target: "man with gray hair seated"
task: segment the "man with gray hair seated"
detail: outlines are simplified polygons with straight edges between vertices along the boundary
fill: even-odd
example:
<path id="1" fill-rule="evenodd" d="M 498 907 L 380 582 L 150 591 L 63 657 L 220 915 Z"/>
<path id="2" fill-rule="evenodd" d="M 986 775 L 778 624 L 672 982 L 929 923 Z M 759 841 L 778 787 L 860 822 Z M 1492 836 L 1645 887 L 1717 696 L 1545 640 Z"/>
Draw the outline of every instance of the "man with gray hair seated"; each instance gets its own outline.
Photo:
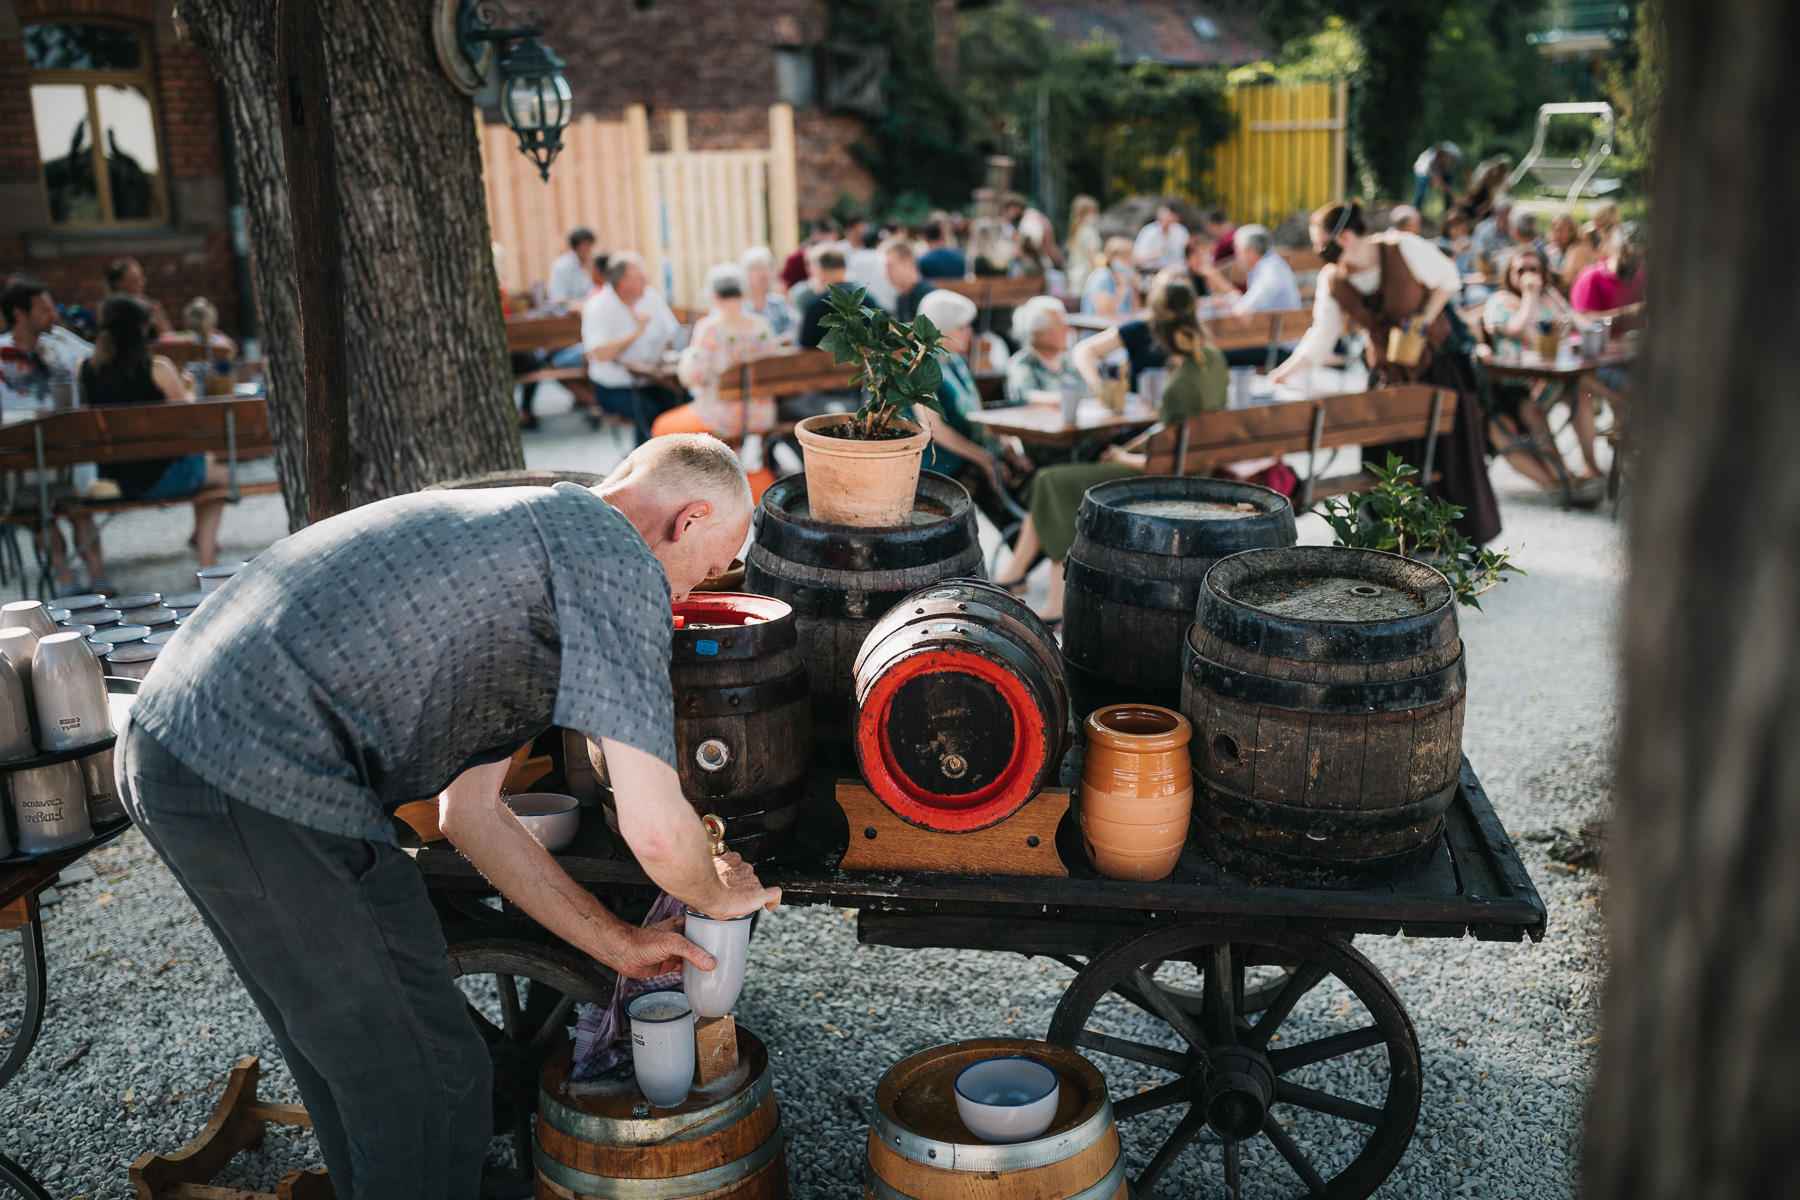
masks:
<path id="1" fill-rule="evenodd" d="M 1274 250 L 1272 233 L 1263 225 L 1246 225 L 1238 228 L 1235 239 L 1236 257 L 1246 265 L 1246 285 L 1242 293 L 1228 300 L 1226 311 L 1233 315 L 1291 311 L 1303 307 L 1299 284 L 1287 260 Z M 1224 352 L 1228 366 L 1264 366 L 1270 357 L 1267 348 L 1245 347 Z M 1221 272 L 1212 267 L 1205 277 L 1214 294 L 1230 298 L 1238 290 Z M 1296 343 L 1287 343 L 1281 348 L 1290 350 Z"/>
<path id="2" fill-rule="evenodd" d="M 679 918 L 643 929 L 614 915 L 550 855 L 501 798 L 512 755 L 554 724 L 601 744 L 617 801 L 618 832 L 652 883 L 693 910 L 728 919 L 780 903 L 735 853 L 716 858 L 678 777 L 670 674 L 672 602 L 727 568 L 750 530 L 750 488 L 731 448 L 706 435 L 683 435 L 642 445 L 601 485 L 429 490 L 378 501 L 308 526 L 261 553 L 183 627 L 182 650 L 146 679 L 116 750 L 120 794 L 138 829 L 181 883 L 264 1018 L 300 1089 L 337 1196 L 475 1197 L 492 1129 L 490 1058 L 447 957 L 443 932 L 420 873 L 397 843 L 392 814 L 403 803 L 438 798 L 440 832 L 510 904 L 623 979 L 654 977 L 686 963 L 711 971 L 716 960 L 684 937 Z"/>
<path id="3" fill-rule="evenodd" d="M 671 388 L 644 378 L 649 369 L 659 365 L 680 327 L 663 296 L 649 284 L 645 262 L 636 252 L 624 251 L 611 256 L 607 270 L 607 285 L 588 298 L 582 309 L 582 347 L 599 409 L 632 420 L 639 444 L 650 439 L 653 418 L 683 401 Z M 589 417 L 590 424 L 597 428 L 600 419 L 597 414 Z"/>
<path id="4" fill-rule="evenodd" d="M 1058 298 L 1040 294 L 1015 309 L 1012 316 L 1012 334 L 1024 343 L 1006 364 L 1004 392 L 1007 402 L 1014 405 L 1028 403 L 1033 392 L 1060 392 L 1066 389 L 1086 390 L 1086 385 L 1068 353 L 1068 312 Z"/>
<path id="5" fill-rule="evenodd" d="M 1485 255 L 1491 263 L 1497 266 L 1506 253 L 1512 248 L 1511 215 L 1513 203 L 1510 197 L 1503 195 L 1494 200 L 1491 215 L 1476 226 L 1471 237 L 1472 250 L 1478 255 Z"/>

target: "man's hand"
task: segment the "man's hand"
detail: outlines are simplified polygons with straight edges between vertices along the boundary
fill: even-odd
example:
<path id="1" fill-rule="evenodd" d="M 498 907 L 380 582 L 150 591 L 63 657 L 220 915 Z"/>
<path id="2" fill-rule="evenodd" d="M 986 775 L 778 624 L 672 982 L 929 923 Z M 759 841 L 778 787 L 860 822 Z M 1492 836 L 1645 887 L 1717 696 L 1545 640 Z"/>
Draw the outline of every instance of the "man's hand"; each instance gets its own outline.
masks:
<path id="1" fill-rule="evenodd" d="M 703 915 L 716 918 L 727 919 L 744 915 L 765 907 L 772 909 L 779 904 L 780 888 L 765 888 L 760 882 L 752 866 L 733 851 L 713 859 L 720 884 L 726 889 L 724 903 L 717 903 Z"/>
<path id="2" fill-rule="evenodd" d="M 676 916 L 651 926 L 633 931 L 627 941 L 619 948 L 613 966 L 622 978 L 647 979 L 681 970 L 684 961 L 691 962 L 699 969 L 709 971 L 716 965 L 713 957 L 683 936 L 684 917 Z"/>

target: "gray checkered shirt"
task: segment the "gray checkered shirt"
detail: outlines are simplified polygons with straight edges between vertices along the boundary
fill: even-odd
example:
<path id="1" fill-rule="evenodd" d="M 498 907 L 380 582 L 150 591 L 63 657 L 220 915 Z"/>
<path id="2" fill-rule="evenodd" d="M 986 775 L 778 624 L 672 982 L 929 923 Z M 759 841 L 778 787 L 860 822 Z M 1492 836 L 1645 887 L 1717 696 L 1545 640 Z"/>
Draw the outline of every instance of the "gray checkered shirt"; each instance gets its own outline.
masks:
<path id="1" fill-rule="evenodd" d="M 662 567 L 624 516 L 588 489 L 564 482 L 553 487 L 423 492 L 373 503 L 307 528 L 270 548 L 203 604 L 166 648 L 140 695 L 131 718 L 205 781 L 253 807 L 329 833 L 391 842 L 390 812 L 403 802 L 433 796 L 465 768 L 504 757 L 551 724 L 623 742 L 674 764 L 670 591 Z"/>

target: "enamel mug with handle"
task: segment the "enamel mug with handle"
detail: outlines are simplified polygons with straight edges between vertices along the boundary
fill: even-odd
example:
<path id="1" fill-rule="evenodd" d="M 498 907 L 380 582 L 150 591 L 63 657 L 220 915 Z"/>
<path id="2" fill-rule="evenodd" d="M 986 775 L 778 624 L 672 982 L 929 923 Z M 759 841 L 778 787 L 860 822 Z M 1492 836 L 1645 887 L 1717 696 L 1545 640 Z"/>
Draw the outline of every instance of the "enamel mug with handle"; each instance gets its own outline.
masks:
<path id="1" fill-rule="evenodd" d="M 32 661 L 33 696 L 38 722 L 39 744 L 44 751 L 58 751 L 86 745 L 111 736 L 113 731 L 101 666 L 85 639 L 77 633 L 57 633 L 40 639 Z"/>
<path id="2" fill-rule="evenodd" d="M 57 625 L 50 615 L 47 606 L 38 601 L 22 600 L 0 605 L 0 628 L 10 628 L 15 627 L 28 629 L 41 638 L 57 631 Z"/>
<path id="3" fill-rule="evenodd" d="M 12 774 L 7 781 L 18 834 L 18 851 L 28 854 L 47 853 L 89 840 L 92 836 L 85 791 L 80 770 L 74 762 L 66 761 Z"/>

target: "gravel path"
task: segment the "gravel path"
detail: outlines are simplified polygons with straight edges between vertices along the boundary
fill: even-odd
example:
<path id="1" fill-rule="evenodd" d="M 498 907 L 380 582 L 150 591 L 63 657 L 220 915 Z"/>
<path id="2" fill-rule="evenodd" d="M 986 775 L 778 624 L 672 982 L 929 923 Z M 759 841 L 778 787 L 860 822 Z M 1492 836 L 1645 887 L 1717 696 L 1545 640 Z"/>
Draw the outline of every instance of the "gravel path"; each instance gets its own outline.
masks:
<path id="1" fill-rule="evenodd" d="M 1566 872 L 1529 836 L 1603 815 L 1610 801 L 1621 527 L 1601 513 L 1561 513 L 1498 464 L 1493 472 L 1507 526 L 1502 538 L 1531 575 L 1489 594 L 1480 613 L 1463 612 L 1470 674 L 1466 750 L 1550 909 L 1549 933 L 1541 946 L 1369 937 L 1358 941 L 1410 1010 L 1425 1057 L 1424 1098 L 1416 1139 L 1380 1197 L 1469 1196 L 1547 1200 L 1575 1195 L 1582 1104 L 1593 1061 L 1602 946 L 1595 876 Z M 125 1168 L 142 1151 L 178 1148 L 207 1120 L 229 1067 L 243 1054 L 263 1058 L 265 1098 L 298 1100 L 269 1036 L 171 877 L 136 834 L 128 834 L 61 885 L 46 921 L 52 988 L 47 1030 L 22 1074 L 0 1096 L 0 1147 L 36 1172 L 59 1199 L 128 1197 Z M 975 1036 L 1042 1036 L 1070 974 L 1055 963 L 998 955 L 859 947 L 849 912 L 784 909 L 762 923 L 738 1019 L 772 1045 L 795 1200 L 860 1194 L 861 1157 L 875 1082 L 898 1058 L 932 1043 Z M 116 584 L 177 590 L 184 573 L 185 512 L 124 517 L 110 529 Z M 545 429 L 526 440 L 531 465 L 604 471 L 622 450 L 607 433 L 591 434 L 545 389 Z M 308 1140 L 276 1129 L 260 1151 L 239 1158 L 221 1181 L 268 1188 L 280 1171 L 309 1162 Z M 227 514 L 226 546 L 249 553 L 283 532 L 279 501 L 261 497 Z M 11 938 L 0 951 L 0 1039 L 18 1024 L 19 954 Z M 1165 1183 L 1168 1194 L 1217 1195 L 1215 1165 Z M 1262 1185 L 1285 1176 L 1251 1171 L 1246 1196 L 1287 1194 Z M 1303 541 L 1327 542 L 1322 521 L 1304 519 Z"/>

